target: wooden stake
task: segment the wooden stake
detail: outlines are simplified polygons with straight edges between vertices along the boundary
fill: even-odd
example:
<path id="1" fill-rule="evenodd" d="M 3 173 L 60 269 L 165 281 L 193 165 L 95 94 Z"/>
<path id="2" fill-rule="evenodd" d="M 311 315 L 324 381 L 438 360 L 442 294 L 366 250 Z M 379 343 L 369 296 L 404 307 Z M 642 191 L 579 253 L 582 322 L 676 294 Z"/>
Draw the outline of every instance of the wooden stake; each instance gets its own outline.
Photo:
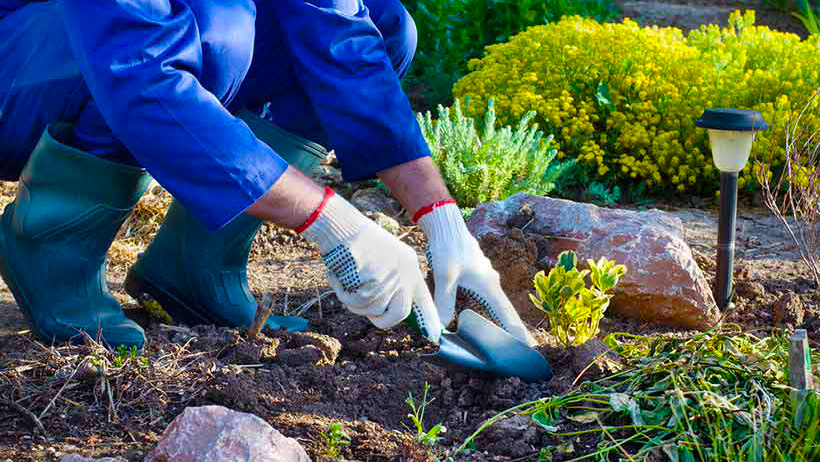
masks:
<path id="1" fill-rule="evenodd" d="M 273 309 L 273 293 L 267 293 L 264 297 L 262 302 L 258 306 L 254 318 L 250 327 L 248 330 L 247 334 L 250 339 L 256 338 L 261 331 Z"/>
<path id="2" fill-rule="evenodd" d="M 811 389 L 814 387 L 814 383 L 811 368 L 811 359 L 807 331 L 804 329 L 798 329 L 790 338 L 790 383 L 792 387 L 799 391 Z"/>

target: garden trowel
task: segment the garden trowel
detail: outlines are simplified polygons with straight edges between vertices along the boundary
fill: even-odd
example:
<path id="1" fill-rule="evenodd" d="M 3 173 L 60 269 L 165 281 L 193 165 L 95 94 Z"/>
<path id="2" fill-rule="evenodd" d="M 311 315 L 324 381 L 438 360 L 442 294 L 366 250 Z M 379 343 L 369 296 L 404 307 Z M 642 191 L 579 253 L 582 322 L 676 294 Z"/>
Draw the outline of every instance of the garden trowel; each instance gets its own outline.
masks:
<path id="1" fill-rule="evenodd" d="M 494 323 L 470 309 L 463 309 L 459 315 L 456 333 L 444 330 L 441 336 L 439 350 L 434 353 L 423 356 L 430 362 L 443 367 L 454 367 L 482 371 L 501 377 L 517 377 L 526 382 L 531 383 L 550 379 L 553 374 L 552 368 L 544 357 L 536 350 L 511 335 Z M 408 324 L 414 325 L 412 318 Z"/>

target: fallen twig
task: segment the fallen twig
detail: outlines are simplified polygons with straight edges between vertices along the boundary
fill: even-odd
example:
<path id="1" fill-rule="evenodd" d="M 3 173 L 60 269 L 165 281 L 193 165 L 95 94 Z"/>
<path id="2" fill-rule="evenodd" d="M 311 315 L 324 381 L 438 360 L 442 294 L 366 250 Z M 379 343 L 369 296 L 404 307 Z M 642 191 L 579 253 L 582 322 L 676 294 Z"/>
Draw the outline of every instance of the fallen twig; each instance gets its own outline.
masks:
<path id="1" fill-rule="evenodd" d="M 55 402 L 60 396 L 66 387 L 71 381 L 77 373 L 79 371 L 84 368 L 87 362 L 88 362 L 88 358 L 86 358 L 78 365 L 54 397 L 50 401 L 44 410 L 39 414 L 39 419 L 42 419 L 54 404 Z"/>
<path id="2" fill-rule="evenodd" d="M 47 433 L 40 419 L 33 413 L 21 405 L 11 400 L 3 398 L 0 398 L 0 404 L 4 405 L 18 412 L 33 422 L 40 432 L 44 435 L 48 434 Z"/>

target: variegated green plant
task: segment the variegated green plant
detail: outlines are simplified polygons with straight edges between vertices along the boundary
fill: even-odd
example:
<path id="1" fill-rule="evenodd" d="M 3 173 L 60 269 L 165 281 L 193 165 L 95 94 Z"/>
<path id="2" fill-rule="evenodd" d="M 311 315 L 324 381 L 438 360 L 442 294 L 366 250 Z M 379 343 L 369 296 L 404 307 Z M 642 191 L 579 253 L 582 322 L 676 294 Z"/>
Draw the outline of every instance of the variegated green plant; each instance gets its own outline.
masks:
<path id="1" fill-rule="evenodd" d="M 547 274 L 541 270 L 534 278 L 536 295 L 530 294 L 530 298 L 537 307 L 547 314 L 552 332 L 562 344 L 568 347 L 581 345 L 598 334 L 600 321 L 609 305 L 612 296 L 611 291 L 626 272 L 626 267 L 603 257 L 597 261 L 587 260 L 589 270 L 578 270 L 577 265 L 577 257 L 574 251 L 564 251 L 558 257 L 558 264 Z M 591 286 L 587 287 L 587 276 L 590 276 Z"/>

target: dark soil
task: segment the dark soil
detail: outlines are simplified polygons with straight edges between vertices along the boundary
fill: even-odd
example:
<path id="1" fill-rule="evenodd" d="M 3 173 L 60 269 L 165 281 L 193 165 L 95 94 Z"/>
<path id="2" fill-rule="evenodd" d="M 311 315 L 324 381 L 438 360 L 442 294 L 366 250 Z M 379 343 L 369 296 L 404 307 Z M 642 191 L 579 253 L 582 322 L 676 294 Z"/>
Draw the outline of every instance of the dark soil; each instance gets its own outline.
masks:
<path id="1" fill-rule="evenodd" d="M 644 25 L 652 25 L 677 27 L 685 31 L 699 28 L 703 24 L 714 24 L 727 25 L 729 14 L 736 10 L 756 10 L 756 24 L 769 27 L 775 30 L 794 33 L 804 38 L 809 34 L 800 21 L 788 12 L 780 11 L 770 8 L 769 3 L 763 0 L 615 0 L 623 13 L 621 17 L 629 17 Z"/>

